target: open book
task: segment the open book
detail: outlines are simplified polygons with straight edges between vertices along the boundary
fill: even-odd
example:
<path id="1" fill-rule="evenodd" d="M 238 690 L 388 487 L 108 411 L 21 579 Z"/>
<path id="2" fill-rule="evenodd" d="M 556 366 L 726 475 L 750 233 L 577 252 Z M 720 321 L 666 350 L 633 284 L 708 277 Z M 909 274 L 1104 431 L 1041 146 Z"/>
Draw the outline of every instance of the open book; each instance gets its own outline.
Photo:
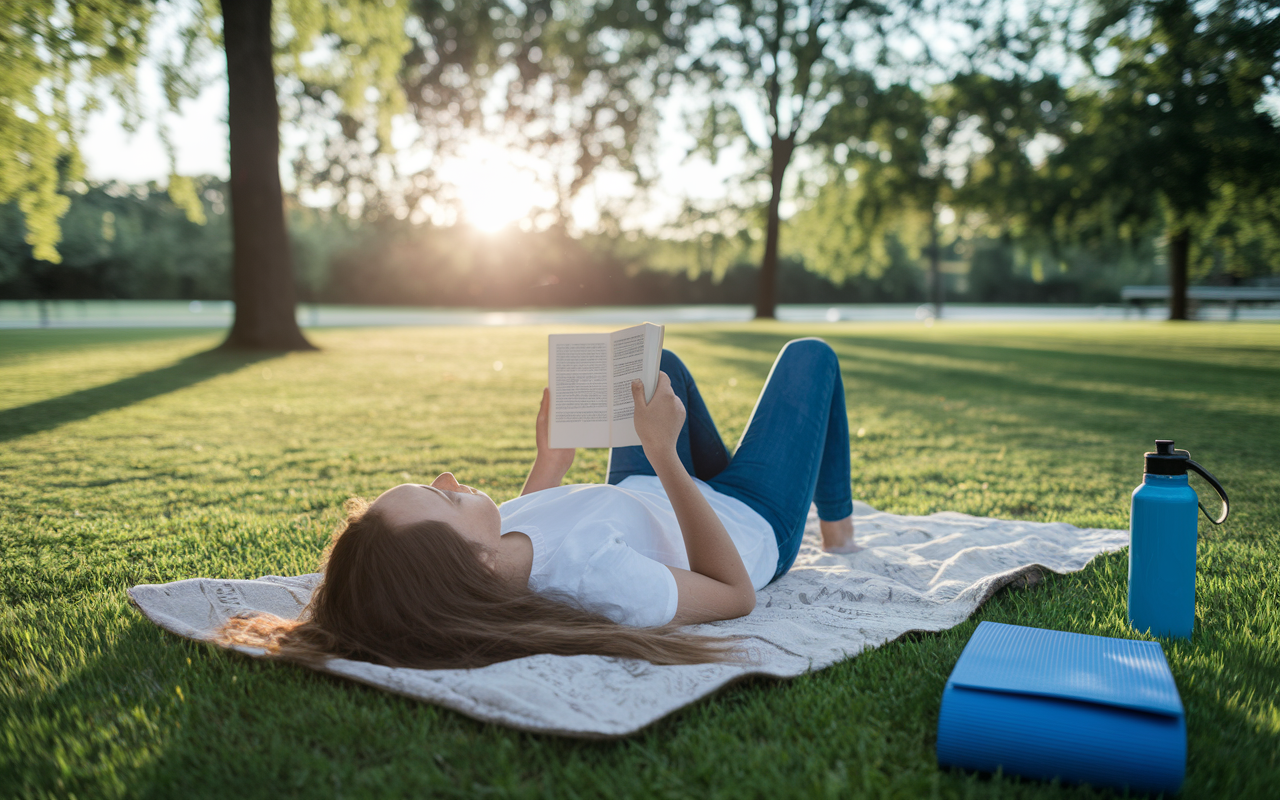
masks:
<path id="1" fill-rule="evenodd" d="M 588 447 L 615 447 L 641 445 L 634 427 L 631 380 L 643 379 L 646 402 L 652 398 L 657 386 L 664 333 L 663 325 L 643 324 L 609 333 L 555 334 L 549 335 L 549 376 L 550 400 L 549 443 L 552 448 Z"/>

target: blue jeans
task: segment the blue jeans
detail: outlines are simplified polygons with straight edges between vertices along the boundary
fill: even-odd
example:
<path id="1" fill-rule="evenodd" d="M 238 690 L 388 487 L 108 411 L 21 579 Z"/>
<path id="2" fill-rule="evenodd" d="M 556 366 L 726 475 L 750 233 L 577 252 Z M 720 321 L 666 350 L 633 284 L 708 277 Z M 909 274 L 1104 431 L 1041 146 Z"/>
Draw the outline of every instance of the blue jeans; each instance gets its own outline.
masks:
<path id="1" fill-rule="evenodd" d="M 770 523 L 777 539 L 779 558 L 775 578 L 785 574 L 797 557 L 810 504 L 816 504 L 820 519 L 832 521 L 851 516 L 850 450 L 845 397 L 838 359 L 828 344 L 818 339 L 799 339 L 788 343 L 778 355 L 735 453 L 730 456 L 687 368 L 673 352 L 663 350 L 661 365 L 686 408 L 686 419 L 676 443 L 677 454 L 688 473 L 710 484 L 717 491 L 743 501 Z M 610 453 L 607 482 L 615 485 L 631 475 L 656 475 L 641 446 L 614 448 Z"/>

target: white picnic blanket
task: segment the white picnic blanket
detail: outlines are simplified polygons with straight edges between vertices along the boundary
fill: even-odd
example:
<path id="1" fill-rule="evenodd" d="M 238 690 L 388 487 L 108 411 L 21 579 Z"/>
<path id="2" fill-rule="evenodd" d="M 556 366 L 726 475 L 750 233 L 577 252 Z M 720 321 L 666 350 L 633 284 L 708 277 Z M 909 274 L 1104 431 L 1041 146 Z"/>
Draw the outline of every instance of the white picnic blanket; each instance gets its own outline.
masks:
<path id="1" fill-rule="evenodd" d="M 692 627 L 697 633 L 743 637 L 752 663 L 657 667 L 648 662 L 595 656 L 534 656 L 470 670 L 399 669 L 333 658 L 321 670 L 444 707 L 475 718 L 530 731 L 593 738 L 626 736 L 744 676 L 792 677 L 823 668 L 912 631 L 941 631 L 962 622 L 997 590 L 1013 582 L 1038 579 L 1041 568 L 1063 574 L 1081 569 L 1095 556 L 1127 546 L 1127 531 L 1076 528 L 1067 524 L 999 520 L 946 512 L 921 517 L 892 515 L 855 502 L 856 540 L 867 549 L 851 555 L 832 555 L 821 550 L 816 515 L 811 511 L 802 548 L 791 572 L 759 592 L 755 610 L 745 618 Z M 137 585 L 128 596 L 149 619 L 169 632 L 195 640 L 207 640 L 228 616 L 249 610 L 263 610 L 289 619 L 299 615 L 320 575 L 243 580 L 191 579 L 160 585 Z M 237 648 L 251 656 L 262 655 L 258 649 Z"/>

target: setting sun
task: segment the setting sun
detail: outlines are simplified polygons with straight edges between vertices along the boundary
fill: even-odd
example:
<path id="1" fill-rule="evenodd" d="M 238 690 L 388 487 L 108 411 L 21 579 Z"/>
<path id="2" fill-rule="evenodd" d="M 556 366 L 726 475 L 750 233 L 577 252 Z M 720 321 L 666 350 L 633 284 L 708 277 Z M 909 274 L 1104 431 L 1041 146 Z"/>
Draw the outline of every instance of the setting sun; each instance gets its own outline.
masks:
<path id="1" fill-rule="evenodd" d="M 530 169 L 517 165 L 508 153 L 497 148 L 477 148 L 472 149 L 467 158 L 458 162 L 452 179 L 456 186 L 463 219 L 475 228 L 488 233 L 494 233 L 527 217 L 536 209 L 544 206 L 543 197 L 545 191 L 538 184 Z"/>

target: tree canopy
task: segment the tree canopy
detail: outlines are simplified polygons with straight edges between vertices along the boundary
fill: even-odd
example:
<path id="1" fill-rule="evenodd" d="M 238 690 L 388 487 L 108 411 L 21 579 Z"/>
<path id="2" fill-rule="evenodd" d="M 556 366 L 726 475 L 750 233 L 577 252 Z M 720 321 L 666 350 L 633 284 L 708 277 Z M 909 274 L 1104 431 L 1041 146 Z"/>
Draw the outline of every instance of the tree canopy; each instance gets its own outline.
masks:
<path id="1" fill-rule="evenodd" d="M 633 263 L 685 265 L 692 274 L 713 261 L 716 275 L 750 258 L 761 264 L 757 314 L 772 315 L 779 263 L 791 257 L 837 281 L 885 276 L 905 259 L 926 259 L 940 292 L 942 263 L 978 262 L 993 248 L 1060 269 L 1033 271 L 1036 283 L 1072 264 L 1147 258 L 1158 239 L 1170 263 L 1176 316 L 1188 276 L 1255 274 L 1280 264 L 1279 8 L 1273 0 L 1091 0 L 1082 13 L 1050 0 L 1022 6 L 855 0 L 613 0 L 476 0 L 277 0 L 271 31 L 280 116 L 298 143 L 290 166 L 297 200 L 370 225 L 390 224 L 428 205 L 454 201 L 441 167 L 482 137 L 527 156 L 555 201 L 532 226 L 575 238 L 602 233 L 617 238 L 613 251 Z M 14 205 L 35 259 L 58 262 L 61 218 L 85 184 L 77 146 L 86 118 L 111 97 L 125 109 L 127 125 L 139 123 L 138 71 L 144 56 L 158 63 L 167 109 L 202 89 L 191 64 L 224 42 L 219 12 L 211 0 L 164 4 L 141 0 L 86 4 L 41 0 L 0 9 L 0 202 Z M 699 159 L 737 150 L 748 171 L 724 196 L 739 222 L 727 222 L 717 208 L 689 206 L 667 231 L 670 247 L 627 231 L 626 203 L 602 209 L 598 231 L 573 230 L 573 205 L 601 176 L 629 175 L 639 204 L 652 182 L 663 114 L 685 113 Z M 166 189 L 194 223 L 208 211 L 197 182 L 174 171 Z M 148 37 L 161 8 L 181 19 L 175 38 L 158 44 Z"/>
<path id="2" fill-rule="evenodd" d="M 1280 134 L 1276 117 L 1261 106 L 1280 78 L 1280 6 L 1266 0 L 1225 0 L 1212 4 L 1175 0 L 1098 0 L 1078 47 L 1093 68 L 1093 78 L 1073 93 L 1074 127 L 1063 134 L 1063 148 L 1049 157 L 1042 184 L 1049 199 L 1032 218 L 1062 239 L 1131 240 L 1159 225 L 1165 229 L 1173 299 L 1171 317 L 1186 318 L 1185 293 L 1190 262 L 1210 259 L 1209 242 L 1221 243 L 1236 272 L 1244 271 L 1244 264 L 1233 257 L 1250 247 L 1278 255 L 1274 189 L 1280 182 Z"/>
<path id="3" fill-rule="evenodd" d="M 811 137 L 824 126 L 830 112 L 853 99 L 865 86 L 866 69 L 890 57 L 884 30 L 892 13 L 891 7 L 873 0 L 830 2 L 823 0 L 735 0 L 723 3 L 691 3 L 687 13 L 698 21 L 695 35 L 691 35 L 688 74 L 694 90 L 703 100 L 700 110 L 700 149 L 712 155 L 735 142 L 745 144 L 748 156 L 759 162 L 761 178 L 768 181 L 764 218 L 765 228 L 759 292 L 756 301 L 757 317 L 774 317 L 781 211 L 787 171 L 797 150 L 807 146 Z"/>
<path id="4" fill-rule="evenodd" d="M 58 221 L 70 205 L 63 184 L 80 179 L 83 169 L 76 141 L 85 116 L 100 107 L 95 93 L 110 95 L 126 110 L 126 124 L 136 123 L 136 66 L 145 45 L 153 5 L 146 0 L 126 0 L 106 4 L 60 3 L 55 0 L 35 0 L 0 5 L 0 202 L 16 202 L 26 221 L 26 240 L 39 258 L 56 263 L 61 259 L 56 248 L 61 237 Z"/>

